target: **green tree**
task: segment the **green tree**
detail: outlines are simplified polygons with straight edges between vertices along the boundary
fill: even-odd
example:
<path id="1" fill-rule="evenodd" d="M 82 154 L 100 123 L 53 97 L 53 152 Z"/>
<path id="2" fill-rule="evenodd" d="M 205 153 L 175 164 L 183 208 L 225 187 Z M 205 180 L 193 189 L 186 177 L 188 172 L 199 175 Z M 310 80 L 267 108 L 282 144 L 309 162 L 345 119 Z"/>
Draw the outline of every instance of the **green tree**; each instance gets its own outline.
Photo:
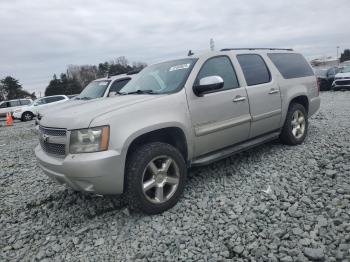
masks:
<path id="1" fill-rule="evenodd" d="M 342 62 L 350 60 L 350 49 L 345 49 L 343 53 L 341 54 L 340 58 L 340 62 Z"/>
<path id="2" fill-rule="evenodd" d="M 0 80 L 0 100 L 8 100 L 15 99 L 24 98 L 28 97 L 35 98 L 35 93 L 30 94 L 30 93 L 24 90 L 23 89 L 22 85 L 20 84 L 18 80 L 10 76 L 8 76 L 3 79 Z"/>
<path id="3" fill-rule="evenodd" d="M 59 78 L 59 80 L 55 74 L 50 82 L 45 91 L 45 96 L 58 95 L 66 95 L 77 94 L 81 92 L 82 88 L 78 81 L 74 78 L 68 78 L 66 74 L 62 73 Z"/>

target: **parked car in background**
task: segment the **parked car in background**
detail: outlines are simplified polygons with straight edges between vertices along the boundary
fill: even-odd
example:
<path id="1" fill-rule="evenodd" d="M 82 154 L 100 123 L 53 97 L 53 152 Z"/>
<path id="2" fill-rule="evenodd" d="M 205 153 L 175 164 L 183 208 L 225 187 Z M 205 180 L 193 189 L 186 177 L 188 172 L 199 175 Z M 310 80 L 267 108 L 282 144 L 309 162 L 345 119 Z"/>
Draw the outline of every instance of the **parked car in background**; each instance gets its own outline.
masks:
<path id="1" fill-rule="evenodd" d="M 2 101 L 0 103 L 0 117 L 5 117 L 7 113 L 11 113 L 11 115 L 12 115 L 14 111 L 20 107 L 31 104 L 33 102 L 32 99 L 14 99 L 16 100 Z"/>
<path id="2" fill-rule="evenodd" d="M 174 206 L 182 195 L 186 182 L 187 167 L 204 165 L 269 141 L 279 139 L 289 145 L 297 145 L 303 143 L 308 131 L 308 120 L 320 107 L 319 89 L 313 70 L 303 56 L 289 49 L 245 48 L 247 49 L 226 49 L 216 52 L 210 52 L 148 66 L 119 91 L 119 95 L 109 99 L 97 99 L 75 104 L 68 102 L 43 117 L 39 127 L 39 145 L 34 149 L 39 165 L 48 176 L 57 182 L 71 187 L 76 190 L 98 194 L 118 194 L 125 193 L 130 208 L 152 214 L 159 213 Z"/>
<path id="3" fill-rule="evenodd" d="M 99 99 L 109 97 L 116 96 L 120 89 L 124 87 L 138 72 L 134 71 L 126 74 L 122 74 L 114 76 L 106 77 L 94 80 L 87 85 L 79 95 L 77 95 L 69 100 L 69 106 L 79 104 L 83 104 L 87 102 L 87 100 Z M 49 108 L 43 108 L 38 111 L 38 119 L 35 124 L 38 124 L 43 116 L 47 114 L 50 115 L 53 111 L 53 114 L 56 110 L 60 110 L 61 105 L 57 105 Z"/>
<path id="4" fill-rule="evenodd" d="M 339 73 L 336 74 L 335 77 L 334 81 L 332 85 L 332 90 L 336 91 L 339 90 L 349 90 L 350 88 L 350 66 L 348 66 L 340 69 Z"/>
<path id="5" fill-rule="evenodd" d="M 337 67 L 332 67 L 328 69 L 317 69 L 315 70 L 315 74 L 319 83 L 320 89 L 320 91 L 327 91 L 331 90 L 332 83 L 334 82 L 335 76 L 339 71 L 339 68 Z"/>
<path id="6" fill-rule="evenodd" d="M 55 104 L 64 102 L 70 99 L 67 96 L 63 95 L 56 95 L 54 96 L 50 96 L 39 98 L 29 105 L 20 107 L 15 110 L 13 114 L 13 117 L 17 119 L 21 119 L 23 121 L 29 121 L 33 119 L 38 113 L 38 110 Z"/>
<path id="7" fill-rule="evenodd" d="M 97 79 L 88 84 L 81 93 L 74 98 L 74 100 L 89 100 L 104 97 L 108 97 L 115 96 L 119 90 L 125 86 L 132 78 L 134 74 L 123 74 L 119 75 L 108 77 Z"/>

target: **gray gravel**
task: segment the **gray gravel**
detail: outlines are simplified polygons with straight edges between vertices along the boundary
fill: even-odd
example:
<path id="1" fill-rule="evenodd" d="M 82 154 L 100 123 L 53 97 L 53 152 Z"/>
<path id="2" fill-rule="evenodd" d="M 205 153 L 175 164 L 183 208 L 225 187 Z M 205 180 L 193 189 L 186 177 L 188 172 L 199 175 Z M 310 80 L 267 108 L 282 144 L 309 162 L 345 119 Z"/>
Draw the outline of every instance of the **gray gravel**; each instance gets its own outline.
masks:
<path id="1" fill-rule="evenodd" d="M 200 260 L 205 261 L 229 260 L 240 261 L 350 261 L 350 92 L 322 93 L 321 111 L 310 120 L 309 136 L 302 146 L 290 147 L 274 142 L 208 166 L 191 170 L 184 196 L 174 208 L 160 215 L 150 216 L 129 212 L 118 197 L 102 197 L 74 192 L 50 181 L 36 165 L 33 150 L 37 142 L 33 123 L 15 123 L 14 127 L 0 128 L 0 260 L 33 261 L 37 260 L 52 261 L 73 260 L 96 261 L 108 260 L 123 261 L 135 260 L 144 261 Z"/>

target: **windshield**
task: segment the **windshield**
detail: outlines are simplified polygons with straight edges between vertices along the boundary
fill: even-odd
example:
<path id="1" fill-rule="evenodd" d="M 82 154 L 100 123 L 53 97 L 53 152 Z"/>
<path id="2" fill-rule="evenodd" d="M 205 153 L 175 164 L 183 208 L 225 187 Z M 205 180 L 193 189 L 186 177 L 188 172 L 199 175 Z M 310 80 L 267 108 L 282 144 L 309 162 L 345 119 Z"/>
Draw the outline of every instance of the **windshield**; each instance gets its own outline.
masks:
<path id="1" fill-rule="evenodd" d="M 197 59 L 189 58 L 188 59 L 184 59 L 165 62 L 149 66 L 144 69 L 134 78 L 120 90 L 119 94 L 137 93 L 135 94 L 150 93 L 154 93 L 161 94 L 174 92 L 183 86 L 194 64 Z"/>
<path id="2" fill-rule="evenodd" d="M 42 98 L 40 98 L 35 100 L 29 105 L 32 105 L 36 106 L 44 104 L 44 99 Z"/>
<path id="3" fill-rule="evenodd" d="M 341 73 L 346 73 L 350 72 L 350 65 L 349 67 L 345 67 L 340 70 Z"/>
<path id="4" fill-rule="evenodd" d="M 85 89 L 77 96 L 73 99 L 93 99 L 101 97 L 103 97 L 104 94 L 110 82 L 110 80 L 103 80 L 99 81 L 93 81 L 85 87 Z"/>

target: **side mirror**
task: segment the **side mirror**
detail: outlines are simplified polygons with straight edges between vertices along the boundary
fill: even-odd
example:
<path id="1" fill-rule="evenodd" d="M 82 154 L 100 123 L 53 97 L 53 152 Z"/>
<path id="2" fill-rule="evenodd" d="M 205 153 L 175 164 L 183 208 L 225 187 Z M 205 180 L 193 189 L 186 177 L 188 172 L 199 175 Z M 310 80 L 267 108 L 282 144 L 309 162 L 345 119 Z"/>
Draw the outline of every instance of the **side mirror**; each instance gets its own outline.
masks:
<path id="1" fill-rule="evenodd" d="M 203 96 L 204 93 L 209 93 L 209 92 L 217 90 L 223 88 L 224 84 L 224 80 L 219 76 L 209 76 L 207 77 L 202 78 L 199 80 L 199 84 L 193 86 L 193 90 L 196 95 L 199 96 Z"/>
<path id="2" fill-rule="evenodd" d="M 113 91 L 109 92 L 109 96 L 108 94 L 109 97 L 113 97 L 117 95 L 117 92 Z"/>

